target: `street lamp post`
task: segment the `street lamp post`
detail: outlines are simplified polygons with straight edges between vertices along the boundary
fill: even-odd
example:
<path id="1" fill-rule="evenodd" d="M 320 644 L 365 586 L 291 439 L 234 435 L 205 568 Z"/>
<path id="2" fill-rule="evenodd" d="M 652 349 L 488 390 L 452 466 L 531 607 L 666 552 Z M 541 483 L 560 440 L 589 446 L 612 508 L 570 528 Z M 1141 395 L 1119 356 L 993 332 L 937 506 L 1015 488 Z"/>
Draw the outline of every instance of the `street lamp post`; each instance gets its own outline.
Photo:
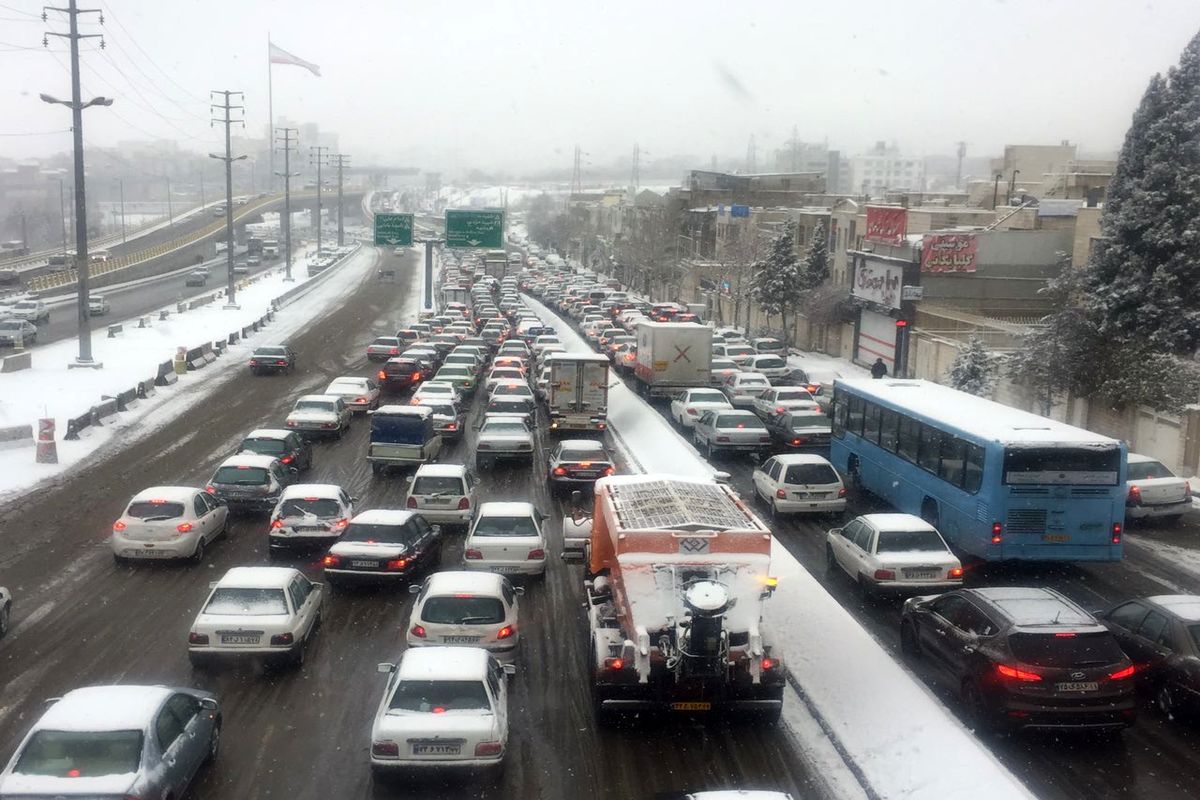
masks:
<path id="1" fill-rule="evenodd" d="M 126 219 L 124 198 L 123 185 L 123 179 L 119 179 L 120 197 L 121 221 L 122 244 L 126 242 Z"/>

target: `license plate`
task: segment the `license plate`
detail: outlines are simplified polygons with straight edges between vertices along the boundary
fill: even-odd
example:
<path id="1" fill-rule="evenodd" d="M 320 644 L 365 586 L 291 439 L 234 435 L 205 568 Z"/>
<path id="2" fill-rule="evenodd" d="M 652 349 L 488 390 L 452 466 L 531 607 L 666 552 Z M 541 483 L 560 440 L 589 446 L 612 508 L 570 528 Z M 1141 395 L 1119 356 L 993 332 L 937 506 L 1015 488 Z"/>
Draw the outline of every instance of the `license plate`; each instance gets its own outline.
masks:
<path id="1" fill-rule="evenodd" d="M 149 549 L 144 549 L 138 550 L 129 551 L 131 554 L 137 557 L 148 558 L 163 558 L 169 555 L 168 551 Z"/>
<path id="2" fill-rule="evenodd" d="M 590 471 L 585 472 L 576 472 L 572 473 L 572 477 L 581 478 L 593 478 L 598 477 L 599 473 Z"/>
<path id="3" fill-rule="evenodd" d="M 356 568 L 379 568 L 379 562 L 372 560 L 351 560 L 350 566 Z"/>
<path id="4" fill-rule="evenodd" d="M 1068 542 L 1070 538 L 1069 535 L 1063 534 L 1043 534 L 1041 538 L 1045 542 L 1052 542 L 1057 543 Z"/>
<path id="5" fill-rule="evenodd" d="M 711 711 L 712 706 L 711 702 L 678 702 L 671 704 L 671 711 L 687 712 L 704 711 Z"/>
<path id="6" fill-rule="evenodd" d="M 222 644 L 238 645 L 241 644 L 258 644 L 261 638 L 259 635 L 243 634 L 235 634 L 231 635 L 222 635 L 221 640 Z"/>
<path id="7" fill-rule="evenodd" d="M 297 532 L 325 532 L 327 529 L 323 526 L 296 526 L 292 529 Z"/>
<path id="8" fill-rule="evenodd" d="M 813 493 L 807 492 L 793 492 L 794 497 L 801 499 L 807 499 L 813 497 Z"/>
<path id="9" fill-rule="evenodd" d="M 1098 682 L 1067 682 L 1063 683 L 1057 683 L 1055 687 L 1057 691 L 1066 692 L 1086 692 L 1098 690 Z"/>
<path id="10" fill-rule="evenodd" d="M 412 751 L 413 755 L 460 755 L 462 746 L 460 744 L 412 744 Z"/>
<path id="11" fill-rule="evenodd" d="M 479 641 L 482 638 L 478 636 L 443 636 L 442 638 L 444 643 L 449 644 L 473 644 Z"/>
<path id="12" fill-rule="evenodd" d="M 925 580 L 935 579 L 940 577 L 940 571 L 935 569 L 929 569 L 925 570 L 917 569 L 912 570 L 904 570 L 905 577 L 910 579 Z"/>
<path id="13" fill-rule="evenodd" d="M 512 566 L 495 566 L 490 569 L 495 572 L 504 574 L 515 573 L 520 572 L 520 568 Z"/>
<path id="14" fill-rule="evenodd" d="M 449 498 L 427 498 L 424 502 L 428 504 L 435 505 L 442 505 L 449 504 L 452 500 Z"/>

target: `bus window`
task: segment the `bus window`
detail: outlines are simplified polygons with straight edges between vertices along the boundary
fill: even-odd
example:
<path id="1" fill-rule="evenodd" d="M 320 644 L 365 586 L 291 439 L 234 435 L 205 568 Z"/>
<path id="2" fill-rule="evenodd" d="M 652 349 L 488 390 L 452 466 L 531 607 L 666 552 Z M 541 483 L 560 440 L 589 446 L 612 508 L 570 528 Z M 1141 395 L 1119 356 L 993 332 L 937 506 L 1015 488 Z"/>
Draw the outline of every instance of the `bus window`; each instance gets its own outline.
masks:
<path id="1" fill-rule="evenodd" d="M 845 392 L 839 389 L 835 389 L 834 396 L 834 413 L 832 427 L 832 432 L 834 436 L 841 438 L 845 430 L 847 415 L 847 396 Z"/>
<path id="2" fill-rule="evenodd" d="M 965 454 L 966 442 L 956 437 L 943 434 L 941 449 L 941 456 L 938 473 L 940 478 L 955 486 L 962 486 L 965 469 Z"/>
<path id="3" fill-rule="evenodd" d="M 897 452 L 899 415 L 893 410 L 885 408 L 881 410 L 880 435 L 879 442 L 880 446 L 892 453 Z"/>
<path id="4" fill-rule="evenodd" d="M 919 440 L 918 465 L 929 472 L 936 474 L 940 457 L 941 441 L 941 432 L 927 425 L 922 425 Z"/>
<path id="5" fill-rule="evenodd" d="M 899 432 L 899 454 L 909 462 L 916 463 L 917 461 L 919 434 L 921 426 L 919 422 L 909 417 L 901 417 Z"/>
<path id="6" fill-rule="evenodd" d="M 973 444 L 967 443 L 964 489 L 969 492 L 974 493 L 978 492 L 982 484 L 985 451 L 983 447 Z"/>
<path id="7" fill-rule="evenodd" d="M 864 400 L 861 396 L 856 396 L 852 395 L 849 399 L 849 408 L 847 424 L 847 430 L 856 434 L 861 435 L 863 426 Z"/>
<path id="8" fill-rule="evenodd" d="M 880 407 L 873 403 L 866 403 L 865 407 L 863 435 L 870 442 L 878 444 L 879 439 L 880 419 Z"/>

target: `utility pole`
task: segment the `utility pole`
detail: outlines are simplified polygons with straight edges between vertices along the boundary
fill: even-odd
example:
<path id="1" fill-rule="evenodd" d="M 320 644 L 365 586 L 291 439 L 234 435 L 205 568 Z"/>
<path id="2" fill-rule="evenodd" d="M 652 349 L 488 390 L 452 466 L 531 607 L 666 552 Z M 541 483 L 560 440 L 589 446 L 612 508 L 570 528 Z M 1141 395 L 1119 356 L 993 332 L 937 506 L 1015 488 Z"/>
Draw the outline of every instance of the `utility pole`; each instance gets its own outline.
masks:
<path id="1" fill-rule="evenodd" d="M 25 212 L 22 209 L 21 214 L 22 247 L 28 254 L 29 248 L 27 222 L 27 220 Z"/>
<path id="2" fill-rule="evenodd" d="M 126 243 L 126 220 L 124 196 L 123 185 L 123 178 L 118 180 L 119 184 L 121 216 L 121 221 L 122 243 Z"/>
<path id="3" fill-rule="evenodd" d="M 338 228 L 337 241 L 339 247 L 344 246 L 344 228 L 343 173 L 344 168 L 348 166 L 349 156 L 345 154 L 335 154 L 331 156 L 337 168 L 338 182 L 338 200 L 337 223 Z"/>
<path id="4" fill-rule="evenodd" d="M 225 128 L 225 156 L 210 153 L 209 157 L 223 161 L 225 166 L 226 188 L 226 205 L 225 212 L 227 229 L 226 233 L 227 251 L 227 290 L 226 309 L 237 309 L 234 267 L 234 241 L 232 183 L 232 165 L 234 161 L 245 159 L 245 155 L 234 157 L 231 151 L 231 124 L 240 122 L 244 129 L 244 119 L 234 119 L 232 115 L 235 111 L 244 110 L 244 106 L 230 104 L 234 97 L 241 98 L 244 93 L 227 90 L 210 91 L 210 102 L 214 95 L 220 95 L 223 101 L 219 103 L 210 103 L 210 109 L 218 109 L 224 113 L 221 117 L 210 118 L 210 126 L 221 122 Z"/>
<path id="5" fill-rule="evenodd" d="M 959 141 L 957 144 L 957 160 L 956 181 L 955 185 L 956 189 L 961 189 L 962 185 L 962 169 L 963 163 L 966 153 L 966 141 Z"/>
<path id="6" fill-rule="evenodd" d="M 297 137 L 299 129 L 282 127 L 275 130 L 282 133 L 283 149 L 285 159 L 283 172 L 274 174 L 284 176 L 285 198 L 285 209 L 282 226 L 284 235 L 285 249 L 285 281 L 294 281 L 291 270 L 292 264 L 291 229 L 290 179 L 293 175 L 290 171 L 290 153 L 298 148 Z M 276 142 L 279 142 L 280 133 L 276 133 Z"/>
<path id="7" fill-rule="evenodd" d="M 101 38 L 100 45 L 105 46 L 101 34 L 80 34 L 78 27 L 78 15 L 88 13 L 100 14 L 99 21 L 103 25 L 103 13 L 98 9 L 79 9 L 75 0 L 68 0 L 68 7 L 45 7 L 42 20 L 46 21 L 46 10 L 67 14 L 69 19 L 69 33 L 47 32 L 43 39 L 44 46 L 48 46 L 48 36 L 66 38 L 70 41 L 72 97 L 71 101 L 62 101 L 44 93 L 39 96 L 44 102 L 68 106 L 72 111 L 75 187 L 74 197 L 75 205 L 78 337 L 79 351 L 76 361 L 67 366 L 97 368 L 103 365 L 92 359 L 89 301 L 89 267 L 86 216 L 84 155 L 82 125 L 82 110 L 93 105 L 111 106 L 113 101 L 102 96 L 84 102 L 81 97 L 79 50 L 79 40 L 83 38 Z"/>
<path id="8" fill-rule="evenodd" d="M 321 170 L 327 154 L 328 146 L 310 146 L 310 165 L 315 163 L 317 170 L 317 195 L 316 218 L 317 250 L 317 257 L 321 256 L 322 218 L 322 179 Z"/>
<path id="9" fill-rule="evenodd" d="M 169 224 L 173 226 L 173 209 L 171 197 L 170 179 L 167 175 L 165 178 L 166 184 L 166 195 L 169 219 Z"/>
<path id="10" fill-rule="evenodd" d="M 640 178 L 640 145 L 635 142 L 632 158 L 631 183 L 631 191 L 630 202 L 632 202 L 636 196 L 639 188 Z"/>
<path id="11" fill-rule="evenodd" d="M 203 169 L 201 168 L 199 172 L 200 203 L 201 210 L 206 205 L 205 198 Z"/>
<path id="12" fill-rule="evenodd" d="M 67 252 L 67 221 L 65 199 L 65 191 L 63 179 L 59 177 L 60 191 L 60 211 L 61 217 L 62 247 L 64 258 Z"/>

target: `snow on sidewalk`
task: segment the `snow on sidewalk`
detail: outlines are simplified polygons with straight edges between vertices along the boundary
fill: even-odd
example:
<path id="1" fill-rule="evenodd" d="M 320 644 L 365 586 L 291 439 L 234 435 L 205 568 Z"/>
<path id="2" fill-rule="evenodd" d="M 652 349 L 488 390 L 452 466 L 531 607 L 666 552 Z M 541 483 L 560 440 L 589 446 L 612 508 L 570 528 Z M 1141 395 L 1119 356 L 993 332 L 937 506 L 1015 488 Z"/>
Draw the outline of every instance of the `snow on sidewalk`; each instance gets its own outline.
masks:
<path id="1" fill-rule="evenodd" d="M 129 410 L 105 419 L 102 425 L 85 427 L 78 441 L 64 441 L 68 419 L 83 415 L 105 395 L 113 396 L 155 376 L 160 363 L 172 359 L 177 347 L 195 348 L 247 326 L 264 316 L 275 297 L 310 280 L 303 259 L 293 263 L 294 283 L 284 282 L 282 269 L 237 292 L 238 310 L 224 310 L 221 299 L 202 307 L 159 320 L 155 313 L 150 328 L 136 328 L 137 320 L 125 320 L 122 334 L 106 339 L 103 326 L 92 337 L 94 359 L 104 364 L 102 369 L 66 369 L 77 354 L 77 340 L 73 338 L 33 349 L 33 369 L 0 375 L 0 427 L 32 423 L 36 432 L 39 417 L 55 418 L 59 464 L 36 464 L 32 445 L 0 451 L 0 502 L 7 501 L 46 480 L 58 476 L 89 458 L 106 445 L 124 446 L 155 431 L 212 395 L 227 378 L 244 368 L 253 348 L 282 342 L 332 307 L 336 307 L 372 272 L 377 260 L 374 249 L 363 246 L 323 279 L 319 287 L 277 311 L 273 323 L 228 348 L 228 353 L 206 367 L 180 376 L 176 384 L 158 388 L 154 395 L 131 404 Z"/>
<path id="2" fill-rule="evenodd" d="M 777 634 L 775 645 L 816 715 L 864 777 L 868 786 L 881 798 L 933 798 L 970 797 L 974 800 L 1008 800 L 1034 797 L 925 686 L 891 656 L 776 539 L 772 549 L 772 567 L 780 581 L 775 596 L 766 604 L 765 619 Z M 643 470 L 695 477 L 712 477 L 714 470 L 662 417 L 620 382 L 610 388 L 608 420 L 611 428 Z M 593 352 L 586 342 L 564 323 L 556 326 L 560 339 L 569 352 Z M 546 320 L 558 316 L 528 296 L 524 301 Z M 809 738 L 821 735 L 810 725 L 802 747 L 817 747 Z"/>

